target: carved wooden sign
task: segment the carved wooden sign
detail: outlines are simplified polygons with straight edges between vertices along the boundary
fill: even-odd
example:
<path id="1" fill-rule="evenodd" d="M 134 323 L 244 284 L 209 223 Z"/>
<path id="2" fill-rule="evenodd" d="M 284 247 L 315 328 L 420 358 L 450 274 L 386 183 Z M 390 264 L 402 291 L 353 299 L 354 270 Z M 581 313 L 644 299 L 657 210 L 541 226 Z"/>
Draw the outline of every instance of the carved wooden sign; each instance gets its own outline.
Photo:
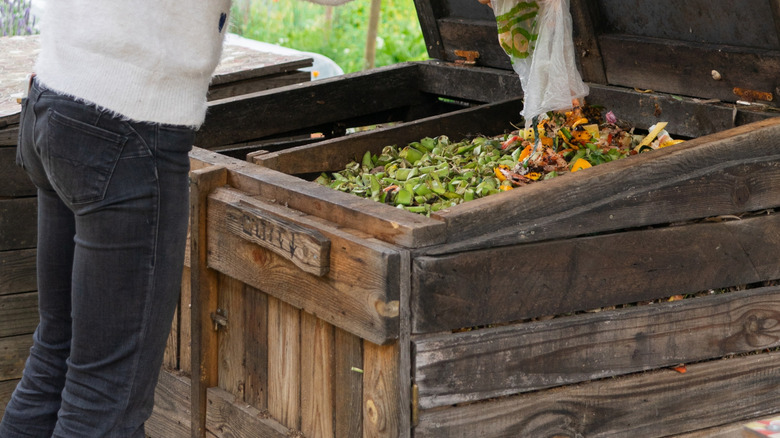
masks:
<path id="1" fill-rule="evenodd" d="M 319 276 L 324 276 L 329 270 L 330 240 L 317 231 L 308 229 L 269 212 L 242 202 L 227 207 L 226 216 L 228 229 L 233 233 L 247 240 L 265 248 L 292 262 L 306 272 Z"/>

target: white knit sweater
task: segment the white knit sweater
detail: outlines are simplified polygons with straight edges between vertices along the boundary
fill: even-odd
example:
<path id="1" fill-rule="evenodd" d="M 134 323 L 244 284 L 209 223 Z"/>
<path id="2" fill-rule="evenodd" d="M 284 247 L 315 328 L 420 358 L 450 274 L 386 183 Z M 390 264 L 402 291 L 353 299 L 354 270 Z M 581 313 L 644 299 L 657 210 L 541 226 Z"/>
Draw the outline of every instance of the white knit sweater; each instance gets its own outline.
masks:
<path id="1" fill-rule="evenodd" d="M 231 0 L 57 0 L 48 3 L 42 25 L 41 50 L 35 69 L 40 80 L 49 88 L 95 104 L 132 120 L 199 127 L 205 118 L 207 89 L 214 70 L 219 62 Z"/>

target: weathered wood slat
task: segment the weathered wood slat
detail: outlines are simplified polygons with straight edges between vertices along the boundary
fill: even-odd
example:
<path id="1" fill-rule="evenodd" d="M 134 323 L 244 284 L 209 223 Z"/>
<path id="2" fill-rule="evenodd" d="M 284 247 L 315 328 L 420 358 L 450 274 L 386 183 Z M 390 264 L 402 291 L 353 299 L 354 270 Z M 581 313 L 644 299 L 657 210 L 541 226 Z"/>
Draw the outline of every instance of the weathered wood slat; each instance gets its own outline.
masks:
<path id="1" fill-rule="evenodd" d="M 37 292 L 25 293 L 0 296 L 0 338 L 10 336 L 23 335 L 33 333 L 39 322 L 38 307 L 38 296 Z"/>
<path id="2" fill-rule="evenodd" d="M 602 84 L 607 83 L 601 52 L 599 47 L 595 28 L 598 28 L 600 21 L 597 9 L 593 6 L 593 2 L 588 0 L 571 0 L 571 11 L 573 26 L 573 40 L 576 48 L 578 67 L 584 81 Z"/>
<path id="3" fill-rule="evenodd" d="M 301 312 L 301 431 L 306 436 L 326 438 L 338 438 L 334 430 L 334 382 L 333 378 L 334 352 L 334 327 L 320 319 L 306 312 Z"/>
<path id="4" fill-rule="evenodd" d="M 464 20 L 460 17 L 446 17 L 438 19 L 438 25 L 445 56 L 445 60 L 453 62 L 459 59 L 454 50 L 470 50 L 479 52 L 479 57 L 476 65 L 511 71 L 511 63 L 509 58 L 498 43 L 497 24 L 492 14 L 480 19 Z"/>
<path id="5" fill-rule="evenodd" d="M 209 195 L 215 188 L 227 185 L 227 172 L 223 167 L 214 166 L 207 168 L 190 171 L 190 219 L 191 303 L 191 373 L 192 377 L 191 396 L 192 403 L 191 414 L 191 438 L 203 438 L 205 434 L 205 425 L 207 401 L 207 389 L 218 384 L 218 348 L 216 334 L 213 328 L 212 314 L 216 314 L 218 298 L 218 273 L 208 268 L 207 260 L 209 247 L 207 240 L 207 200 Z"/>
<path id="6" fill-rule="evenodd" d="M 312 182 L 308 182 L 292 176 L 227 157 L 195 147 L 190 154 L 191 164 L 194 169 L 210 165 L 223 165 L 229 169 L 228 178 L 231 186 L 259 199 L 272 200 L 277 204 L 338 224 L 346 228 L 367 231 L 374 237 L 383 241 L 409 247 L 424 246 L 443 242 L 445 225 L 441 222 L 421 215 L 413 214 L 376 202 L 336 191 Z"/>
<path id="7" fill-rule="evenodd" d="M 513 97 L 521 97 L 523 92 L 518 75 L 512 70 L 502 70 L 480 66 L 464 67 L 453 64 L 435 60 L 418 63 L 420 79 L 419 83 L 420 90 L 434 95 L 452 99 L 476 102 L 502 102 Z M 503 116 L 509 120 L 516 113 L 508 113 Z"/>
<path id="8" fill-rule="evenodd" d="M 180 301 L 179 330 L 178 336 L 179 340 L 179 370 L 185 374 L 191 374 L 191 347 L 192 343 L 191 306 L 191 273 L 190 268 L 185 266 L 183 273 L 182 289 Z"/>
<path id="9" fill-rule="evenodd" d="M 245 349 L 245 330 L 246 326 L 245 313 L 245 296 L 243 283 L 226 275 L 219 275 L 218 315 L 226 319 L 225 325 L 218 328 L 217 334 L 218 356 L 218 386 L 226 391 L 231 393 L 241 400 L 244 400 L 246 372 Z"/>
<path id="10" fill-rule="evenodd" d="M 590 169 L 466 203 L 438 212 L 439 216 L 447 222 L 450 245 L 439 246 L 429 253 L 436 254 L 533 241 L 563 238 L 608 231 L 773 208 L 780 205 L 780 152 L 775 141 L 780 135 L 780 116 L 699 138 L 676 146 L 600 165 Z"/>
<path id="11" fill-rule="evenodd" d="M 455 141 L 465 138 L 471 138 L 480 134 L 497 135 L 512 128 L 511 122 L 518 124 L 521 119 L 518 112 L 522 109 L 522 99 L 512 99 L 493 104 L 488 104 L 449 113 L 443 116 L 434 116 L 383 129 L 354 134 L 344 138 L 323 141 L 315 144 L 255 156 L 253 163 L 288 174 L 321 172 L 343 170 L 350 161 L 360 161 L 367 150 L 378 155 L 385 146 L 392 145 L 402 147 L 409 143 L 428 136 L 446 135 Z"/>
<path id="12" fill-rule="evenodd" d="M 207 97 L 211 101 L 254 93 L 274 88 L 310 81 L 311 73 L 307 71 L 297 71 L 266 76 L 259 78 L 250 78 L 227 83 L 217 84 L 211 83 Z"/>
<path id="13" fill-rule="evenodd" d="M 31 347 L 33 342 L 31 334 L 0 338 L 0 381 L 15 379 L 20 379 Z"/>
<path id="14" fill-rule="evenodd" d="M 0 199 L 0 251 L 35 248 L 37 241 L 37 197 L 24 197 L 26 198 L 4 199 Z"/>
<path id="15" fill-rule="evenodd" d="M 539 389 L 705 360 L 780 346 L 780 311 L 772 310 L 780 308 L 780 288 L 772 287 L 654 305 L 568 317 L 544 322 L 531 323 L 424 338 L 415 342 L 415 381 L 418 386 L 420 407 L 424 409 L 486 399 Z"/>
<path id="16" fill-rule="evenodd" d="M 299 431 L 301 423 L 301 337 L 300 310 L 276 298 L 268 297 L 268 410 L 272 418 L 284 426 Z"/>
<path id="17" fill-rule="evenodd" d="M 363 374 L 357 370 L 362 370 L 363 364 L 363 340 L 337 327 L 334 330 L 333 384 L 334 416 L 334 437 L 353 438 L 363 438 L 362 420 Z"/>
<path id="18" fill-rule="evenodd" d="M 168 371 L 163 370 L 160 374 L 155 393 L 155 405 L 151 416 L 145 424 L 146 434 L 152 438 L 189 438 L 191 433 L 190 426 L 190 379 Z"/>
<path id="19" fill-rule="evenodd" d="M 780 242 L 780 216 L 772 214 L 743 220 L 652 229 L 474 251 L 439 257 L 416 257 L 413 262 L 413 333 L 424 333 L 505 322 L 655 299 L 721 287 L 755 283 L 780 278 L 780 266 L 777 262 L 776 249 Z"/>
<path id="20" fill-rule="evenodd" d="M 19 131 L 18 125 L 15 126 L 7 127 L 3 129 L 0 129 L 0 146 L 16 146 L 18 141 Z"/>
<path id="21" fill-rule="evenodd" d="M 663 92 L 708 98 L 715 98 L 725 101 L 734 102 L 742 99 L 733 93 L 734 86 L 773 94 L 775 106 L 780 100 L 776 90 L 778 83 L 777 72 L 780 68 L 780 52 L 716 44 L 708 44 L 622 35 L 601 35 L 599 39 L 609 84 L 633 87 L 637 86 Z M 626 62 L 627 59 L 634 59 L 636 53 L 642 53 L 642 62 Z M 720 72 L 720 80 L 713 79 L 712 70 Z M 652 68 L 653 75 L 646 74 Z"/>
<path id="22" fill-rule="evenodd" d="M 298 84 L 243 96 L 216 101 L 211 104 L 204 124 L 199 131 L 195 144 L 204 148 L 236 143 L 340 121 L 344 119 L 411 105 L 423 98 L 415 86 L 416 68 L 412 63 L 374 69 L 369 73 L 355 73 L 337 78 L 331 78 L 304 84 Z M 279 118 L 273 123 L 268 123 L 268 114 L 289 114 L 289 117 Z M 287 112 L 291 107 L 296 109 L 294 113 Z M 283 91 L 285 98 L 278 98 Z"/>
<path id="23" fill-rule="evenodd" d="M 234 395 L 219 388 L 210 388 L 208 392 L 209 404 L 206 421 L 208 430 L 218 438 L 253 438 L 257 437 L 278 438 L 287 438 L 292 436 L 292 431 L 270 418 L 267 413 L 246 405 Z"/>
<path id="24" fill-rule="evenodd" d="M 245 367 L 246 373 L 244 398 L 245 402 L 258 409 L 268 409 L 268 362 L 269 358 L 268 331 L 269 318 L 268 313 L 268 295 L 249 286 L 245 286 L 244 318 L 245 322 L 244 331 Z"/>
<path id="25" fill-rule="evenodd" d="M 409 435 L 409 428 L 399 410 L 403 408 L 400 386 L 409 383 L 400 379 L 399 366 L 400 345 L 396 343 L 391 345 L 379 346 L 369 342 L 364 342 L 364 375 L 363 420 L 364 437 L 380 438 L 401 437 Z"/>
<path id="26" fill-rule="evenodd" d="M 423 411 L 415 431 L 415 438 L 447 437 L 452 438 L 464 438 L 477 436 L 500 438 L 555 436 L 618 437 L 662 437 L 768 415 L 780 411 L 777 393 L 780 388 L 780 369 L 776 366 L 780 353 L 754 355 L 689 365 L 684 375 L 668 369 L 644 373 L 624 378 L 608 379 L 563 388 L 440 410 Z"/>
<path id="27" fill-rule="evenodd" d="M 0 418 L 2 418 L 6 407 L 8 403 L 15 388 L 19 381 L 18 379 L 13 379 L 15 380 L 0 381 Z"/>
<path id="28" fill-rule="evenodd" d="M 310 220 L 282 207 L 253 200 L 233 190 L 221 189 L 214 192 L 209 199 L 209 266 L 320 317 L 330 323 L 378 343 L 386 343 L 398 337 L 398 305 L 399 259 L 397 250 L 383 243 L 358 238 L 329 225 Z M 302 226 L 318 230 L 331 241 L 330 273 L 323 277 L 305 273 L 291 262 L 259 246 L 226 232 L 224 214 L 226 207 L 240 199 L 256 206 L 271 210 Z"/>
<path id="29" fill-rule="evenodd" d="M 36 188 L 22 168 L 15 164 L 16 151 L 16 147 L 0 147 L 0 175 L 2 175 L 2 184 L 0 184 L 0 197 L 13 197 L 34 196 L 36 193 Z"/>
<path id="30" fill-rule="evenodd" d="M 36 258 L 37 251 L 34 249 L 25 249 L 27 250 L 5 251 L 0 252 L 0 295 L 33 291 L 37 289 L 36 268 Z"/>

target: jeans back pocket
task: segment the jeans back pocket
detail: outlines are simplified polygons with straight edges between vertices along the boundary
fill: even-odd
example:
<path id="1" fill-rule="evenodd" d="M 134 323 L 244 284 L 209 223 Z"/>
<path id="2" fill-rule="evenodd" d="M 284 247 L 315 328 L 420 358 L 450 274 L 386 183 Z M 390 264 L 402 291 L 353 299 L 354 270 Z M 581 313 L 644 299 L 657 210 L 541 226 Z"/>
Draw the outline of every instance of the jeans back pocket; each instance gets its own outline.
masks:
<path id="1" fill-rule="evenodd" d="M 47 174 L 52 185 L 64 200 L 73 204 L 80 204 L 99 201 L 103 199 L 115 168 L 127 140 L 126 136 L 77 120 L 60 113 L 50 108 L 47 112 L 48 121 L 47 126 L 46 145 L 41 147 Z"/>

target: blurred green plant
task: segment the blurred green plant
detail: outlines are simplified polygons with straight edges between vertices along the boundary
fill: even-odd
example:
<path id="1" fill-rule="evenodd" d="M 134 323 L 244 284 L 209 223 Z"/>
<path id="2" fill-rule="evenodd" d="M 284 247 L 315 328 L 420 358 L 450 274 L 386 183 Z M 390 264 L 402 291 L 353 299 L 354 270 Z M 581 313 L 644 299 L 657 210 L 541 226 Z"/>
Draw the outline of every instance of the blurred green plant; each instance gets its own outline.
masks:
<path id="1" fill-rule="evenodd" d="M 339 6 L 330 7 L 299 0 L 245 0 L 241 2 L 233 2 L 232 31 L 243 37 L 304 51 L 319 53 L 331 58 L 347 73 L 363 70 L 366 64 L 365 52 L 371 0 L 355 0 Z M 425 45 L 413 1 L 409 0 L 382 0 L 376 47 L 375 67 L 383 66 L 408 61 L 416 61 L 428 59 Z"/>
<path id="2" fill-rule="evenodd" d="M 35 24 L 35 17 L 31 15 L 31 0 L 0 0 L 0 29 L 2 32 L 2 36 L 27 35 L 38 33 Z"/>

